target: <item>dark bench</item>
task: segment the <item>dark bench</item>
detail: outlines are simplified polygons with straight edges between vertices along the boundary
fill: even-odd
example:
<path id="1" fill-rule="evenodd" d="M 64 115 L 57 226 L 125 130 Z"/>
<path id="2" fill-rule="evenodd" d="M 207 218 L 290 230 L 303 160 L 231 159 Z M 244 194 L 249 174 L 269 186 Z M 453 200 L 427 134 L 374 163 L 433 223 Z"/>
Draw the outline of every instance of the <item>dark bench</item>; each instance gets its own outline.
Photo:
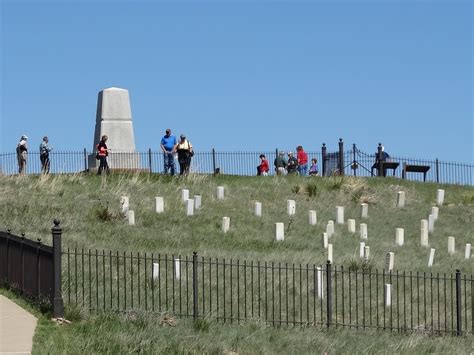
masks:
<path id="1" fill-rule="evenodd" d="M 388 168 L 389 169 L 393 171 L 393 176 L 395 176 L 395 172 L 399 165 L 399 163 L 397 162 L 383 162 L 383 169 L 385 172 Z M 378 163 L 374 163 L 371 168 L 371 176 L 374 176 L 374 169 L 378 169 Z"/>
<path id="2" fill-rule="evenodd" d="M 430 170 L 430 166 L 420 165 L 414 165 L 403 163 L 402 178 L 402 179 L 406 179 L 406 173 L 408 172 L 412 172 L 423 173 L 423 180 L 425 183 L 426 179 L 426 175 L 429 170 Z"/>

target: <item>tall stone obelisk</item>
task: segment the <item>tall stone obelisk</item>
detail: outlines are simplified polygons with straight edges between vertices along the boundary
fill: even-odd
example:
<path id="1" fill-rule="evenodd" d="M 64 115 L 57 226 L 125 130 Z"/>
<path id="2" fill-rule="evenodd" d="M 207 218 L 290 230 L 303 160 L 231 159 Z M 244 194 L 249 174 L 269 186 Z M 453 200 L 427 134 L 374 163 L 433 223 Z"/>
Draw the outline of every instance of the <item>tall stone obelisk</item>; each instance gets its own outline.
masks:
<path id="1" fill-rule="evenodd" d="M 95 158 L 96 146 L 104 134 L 108 136 L 107 145 L 109 149 L 108 165 L 112 169 L 140 169 L 140 160 L 139 155 L 136 151 L 135 144 L 129 94 L 128 90 L 119 88 L 112 87 L 99 91 L 98 98 L 96 120 L 93 148 L 94 153 L 89 156 L 89 168 L 93 169 L 98 167 L 99 163 Z"/>

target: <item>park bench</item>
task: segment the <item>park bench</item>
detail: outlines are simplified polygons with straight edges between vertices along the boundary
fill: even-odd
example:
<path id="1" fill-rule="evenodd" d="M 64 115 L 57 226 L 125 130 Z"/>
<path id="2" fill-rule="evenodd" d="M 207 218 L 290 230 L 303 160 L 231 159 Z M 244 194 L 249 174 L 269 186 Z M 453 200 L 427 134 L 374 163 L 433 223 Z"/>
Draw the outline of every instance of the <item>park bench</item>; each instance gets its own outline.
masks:
<path id="1" fill-rule="evenodd" d="M 426 175 L 429 170 L 430 170 L 430 166 L 424 165 L 415 165 L 403 163 L 402 178 L 402 179 L 406 179 L 406 173 L 409 172 L 423 173 L 423 180 L 425 183 L 426 179 Z"/>

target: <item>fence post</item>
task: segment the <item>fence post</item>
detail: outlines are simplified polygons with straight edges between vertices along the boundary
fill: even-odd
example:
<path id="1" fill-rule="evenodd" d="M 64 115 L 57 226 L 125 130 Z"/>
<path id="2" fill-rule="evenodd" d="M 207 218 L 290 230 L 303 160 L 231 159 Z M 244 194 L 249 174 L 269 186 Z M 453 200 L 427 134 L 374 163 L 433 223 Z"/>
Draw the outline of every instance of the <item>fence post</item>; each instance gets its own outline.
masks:
<path id="1" fill-rule="evenodd" d="M 323 143 L 322 146 L 321 151 L 322 149 L 322 176 L 326 176 L 326 166 L 327 152 L 327 148 L 325 143 Z"/>
<path id="2" fill-rule="evenodd" d="M 377 149 L 377 160 L 378 174 L 376 174 L 380 177 L 383 176 L 383 158 L 382 145 L 383 144 L 379 143 Z"/>
<path id="3" fill-rule="evenodd" d="M 358 167 L 356 159 L 356 145 L 354 142 L 353 147 L 353 161 L 351 167 L 353 171 L 353 175 L 356 176 L 357 169 Z"/>
<path id="4" fill-rule="evenodd" d="M 24 292 L 24 247 L 25 233 L 21 233 L 21 292 Z"/>
<path id="5" fill-rule="evenodd" d="M 53 300 L 53 318 L 64 318 L 64 306 L 62 296 L 61 288 L 62 284 L 61 277 L 61 241 L 62 229 L 59 225 L 60 221 L 56 219 L 53 221 L 54 225 L 52 228 L 53 248 L 53 289 L 54 293 Z"/>
<path id="6" fill-rule="evenodd" d="M 461 287 L 461 273 L 459 269 L 457 269 L 456 272 L 456 323 L 457 321 L 456 333 L 457 337 L 462 335 L 462 317 L 461 319 L 462 311 L 461 304 L 462 300 Z"/>
<path id="7" fill-rule="evenodd" d="M 437 157 L 436 160 L 436 182 L 439 183 L 439 161 Z"/>
<path id="8" fill-rule="evenodd" d="M 10 261 L 9 254 L 10 256 L 10 240 L 11 230 L 9 229 L 7 229 L 7 240 L 6 255 L 6 259 L 7 269 L 6 280 L 4 280 L 8 283 L 10 283 L 10 276 L 11 272 Z"/>
<path id="9" fill-rule="evenodd" d="M 215 150 L 216 149 L 212 148 L 212 154 L 213 170 L 213 175 L 216 175 L 216 163 L 215 154 Z"/>
<path id="10" fill-rule="evenodd" d="M 326 280 L 327 288 L 326 286 L 327 294 L 327 328 L 329 329 L 332 324 L 332 280 L 331 267 L 331 263 L 328 259 L 326 269 Z"/>
<path id="11" fill-rule="evenodd" d="M 150 147 L 148 151 L 149 168 L 149 173 L 152 174 L 152 152 Z"/>
<path id="12" fill-rule="evenodd" d="M 198 270 L 197 259 L 198 257 L 197 252 L 193 252 L 193 263 L 192 261 L 193 269 L 193 319 L 196 320 L 198 316 Z"/>
<path id="13" fill-rule="evenodd" d="M 338 166 L 339 171 L 339 175 L 344 176 L 344 156 L 343 139 L 341 138 L 339 138 L 339 163 L 338 161 L 339 168 Z"/>
<path id="14" fill-rule="evenodd" d="M 84 172 L 87 172 L 88 170 L 87 154 L 86 148 L 83 149 L 84 166 Z"/>

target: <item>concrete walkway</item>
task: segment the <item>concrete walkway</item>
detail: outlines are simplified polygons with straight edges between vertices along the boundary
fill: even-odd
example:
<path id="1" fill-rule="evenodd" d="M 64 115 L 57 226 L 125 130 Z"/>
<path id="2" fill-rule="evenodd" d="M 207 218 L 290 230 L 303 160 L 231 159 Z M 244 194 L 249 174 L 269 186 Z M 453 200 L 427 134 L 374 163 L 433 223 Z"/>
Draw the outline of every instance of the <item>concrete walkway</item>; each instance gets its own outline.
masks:
<path id="1" fill-rule="evenodd" d="M 32 349 L 33 342 L 33 338 L 37 322 L 35 317 L 7 298 L 1 295 L 0 296 L 0 354 L 30 354 Z"/>

